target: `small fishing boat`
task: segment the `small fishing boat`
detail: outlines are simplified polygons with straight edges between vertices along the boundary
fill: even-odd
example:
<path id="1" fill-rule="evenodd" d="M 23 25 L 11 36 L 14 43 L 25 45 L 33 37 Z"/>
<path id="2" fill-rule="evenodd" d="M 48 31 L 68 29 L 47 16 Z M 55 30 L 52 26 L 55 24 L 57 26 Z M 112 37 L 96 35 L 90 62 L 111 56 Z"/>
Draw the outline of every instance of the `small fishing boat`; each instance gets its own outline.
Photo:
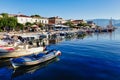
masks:
<path id="1" fill-rule="evenodd" d="M 30 66 L 39 64 L 45 62 L 54 58 L 62 54 L 61 53 L 58 49 L 58 51 L 54 50 L 51 50 L 45 53 L 41 53 L 36 55 L 35 54 L 27 56 L 20 57 L 18 58 L 14 58 L 10 59 L 11 63 L 13 67 L 13 68 L 17 68 L 23 66 Z"/>
<path id="2" fill-rule="evenodd" d="M 11 77 L 12 77 L 13 80 L 15 79 L 13 78 L 15 78 L 22 75 L 34 73 L 36 71 L 42 69 L 40 68 L 44 68 L 50 64 L 54 63 L 59 61 L 60 59 L 56 57 L 57 58 L 54 58 L 50 60 L 43 63 L 31 66 L 22 67 L 16 68 L 14 70 Z"/>

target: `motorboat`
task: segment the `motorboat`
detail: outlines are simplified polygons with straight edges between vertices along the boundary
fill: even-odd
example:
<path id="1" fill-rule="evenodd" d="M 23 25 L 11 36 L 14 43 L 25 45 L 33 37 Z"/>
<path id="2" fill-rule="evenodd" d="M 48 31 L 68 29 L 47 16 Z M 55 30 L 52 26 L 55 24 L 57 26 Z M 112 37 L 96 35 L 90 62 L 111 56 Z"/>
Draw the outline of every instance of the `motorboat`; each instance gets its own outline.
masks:
<path id="1" fill-rule="evenodd" d="M 14 58 L 18 57 L 25 56 L 33 54 L 40 54 L 38 53 L 42 52 L 47 48 L 45 47 L 38 47 L 28 48 L 24 48 L 24 46 L 22 50 L 22 48 L 15 49 L 11 47 L 1 47 L 0 50 L 0 58 Z"/>
<path id="2" fill-rule="evenodd" d="M 41 53 L 36 55 L 34 54 L 27 56 L 25 56 L 17 58 L 11 58 L 10 60 L 13 67 L 13 68 L 17 68 L 23 66 L 30 66 L 42 63 L 52 59 L 62 54 L 61 53 L 59 50 L 51 50 L 44 53 Z"/>
<path id="3" fill-rule="evenodd" d="M 40 44 L 39 39 L 38 41 L 36 40 L 36 42 L 37 43 L 32 42 L 32 40 L 35 40 L 33 39 L 32 38 L 32 37 L 34 38 L 35 37 L 35 39 L 37 39 L 39 36 L 34 35 L 34 36 L 30 36 L 32 35 L 29 36 L 27 35 L 23 37 L 14 35 L 15 36 L 8 37 L 10 36 L 5 37 L 1 40 L 0 41 L 0 46 L 1 44 L 0 49 L 0 58 L 11 58 L 25 56 L 33 54 L 40 54 L 38 53 L 43 52 L 46 47 L 41 45 Z M 31 38 L 32 39 L 23 39 L 26 38 L 30 38 L 31 37 Z M 8 42 L 11 40 L 13 40 L 13 42 Z M 31 45 L 30 43 L 31 42 Z"/>

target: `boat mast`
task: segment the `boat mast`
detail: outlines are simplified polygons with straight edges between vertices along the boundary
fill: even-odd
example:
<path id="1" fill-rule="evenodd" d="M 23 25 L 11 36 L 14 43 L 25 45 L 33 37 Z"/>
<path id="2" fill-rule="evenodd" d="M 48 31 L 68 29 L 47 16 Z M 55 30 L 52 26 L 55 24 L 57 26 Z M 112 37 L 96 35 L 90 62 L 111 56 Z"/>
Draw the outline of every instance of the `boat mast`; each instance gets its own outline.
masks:
<path id="1" fill-rule="evenodd" d="M 112 21 L 112 17 L 109 22 L 109 27 L 112 28 L 113 26 Z"/>

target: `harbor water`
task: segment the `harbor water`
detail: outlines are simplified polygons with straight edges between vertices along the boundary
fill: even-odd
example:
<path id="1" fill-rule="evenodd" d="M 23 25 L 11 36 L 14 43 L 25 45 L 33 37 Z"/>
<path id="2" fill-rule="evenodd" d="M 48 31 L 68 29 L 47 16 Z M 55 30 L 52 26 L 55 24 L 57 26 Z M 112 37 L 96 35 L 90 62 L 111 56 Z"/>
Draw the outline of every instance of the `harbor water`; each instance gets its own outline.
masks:
<path id="1" fill-rule="evenodd" d="M 14 70 L 11 66 L 9 59 L 1 60 L 0 61 L 0 80 L 120 80 L 120 29 L 118 28 L 115 32 L 109 33 L 94 33 L 86 35 L 84 38 L 63 38 L 63 40 L 61 42 L 54 44 L 49 45 L 47 48 L 50 49 L 57 49 L 61 51 L 62 53 L 63 54 L 59 57 L 41 64 L 30 67 L 22 68 Z"/>

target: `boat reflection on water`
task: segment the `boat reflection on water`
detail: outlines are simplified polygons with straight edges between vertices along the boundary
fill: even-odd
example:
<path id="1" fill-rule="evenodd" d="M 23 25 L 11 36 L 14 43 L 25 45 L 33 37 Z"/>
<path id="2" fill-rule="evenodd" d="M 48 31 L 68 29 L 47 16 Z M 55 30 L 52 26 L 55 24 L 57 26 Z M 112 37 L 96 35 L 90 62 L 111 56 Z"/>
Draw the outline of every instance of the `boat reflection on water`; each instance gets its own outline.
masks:
<path id="1" fill-rule="evenodd" d="M 0 68 L 5 67 L 5 66 L 10 67 L 11 65 L 10 60 L 8 59 L 0 59 Z"/>
<path id="2" fill-rule="evenodd" d="M 20 67 L 16 69 L 14 69 L 13 73 L 11 77 L 12 77 L 12 79 L 17 77 L 28 73 L 28 74 L 31 73 L 29 74 L 33 73 L 38 70 L 47 66 L 52 63 L 56 62 L 60 60 L 59 58 L 54 58 L 50 60 L 43 63 L 32 66 L 22 67 Z"/>
<path id="3" fill-rule="evenodd" d="M 47 39 L 47 38 L 42 41 L 45 42 L 46 45 L 56 44 L 62 42 L 62 41 L 66 41 L 76 39 L 83 39 L 88 35 L 90 35 L 90 32 L 89 34 L 83 33 L 76 33 L 72 34 L 68 34 L 63 36 L 59 36 L 53 35 L 49 37 L 51 38 Z"/>

